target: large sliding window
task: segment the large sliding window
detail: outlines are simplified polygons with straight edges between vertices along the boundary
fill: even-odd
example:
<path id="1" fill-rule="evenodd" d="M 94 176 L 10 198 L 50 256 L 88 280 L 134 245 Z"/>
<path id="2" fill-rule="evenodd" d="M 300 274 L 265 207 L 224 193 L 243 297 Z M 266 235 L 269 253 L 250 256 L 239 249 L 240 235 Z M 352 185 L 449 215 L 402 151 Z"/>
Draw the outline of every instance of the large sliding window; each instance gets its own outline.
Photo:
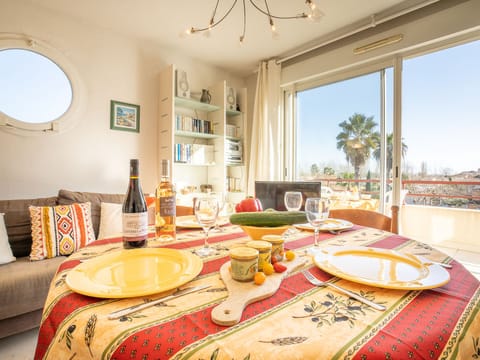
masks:
<path id="1" fill-rule="evenodd" d="M 323 195 L 332 198 L 335 207 L 352 207 L 379 210 L 383 209 L 383 194 L 391 188 L 383 174 L 390 175 L 392 166 L 391 150 L 393 115 L 392 104 L 393 80 L 393 70 L 390 68 L 336 82 L 309 88 L 296 92 L 296 133 L 295 146 L 296 150 L 295 179 L 300 180 L 322 180 Z"/>
<path id="2" fill-rule="evenodd" d="M 480 131 L 480 68 L 477 63 L 480 56 L 480 40 L 425 54 L 406 58 L 396 62 L 402 83 L 394 85 L 394 72 L 393 67 L 352 77 L 339 78 L 334 82 L 298 85 L 294 98 L 294 127 L 292 139 L 293 157 L 292 178 L 296 180 L 322 180 L 324 195 L 334 199 L 334 207 L 360 207 L 389 213 L 392 202 L 393 177 L 401 174 L 401 189 L 395 189 L 400 203 L 480 209 L 480 158 L 477 150 Z M 402 134 L 394 133 L 393 112 L 393 88 L 399 92 L 398 105 L 401 110 L 396 129 L 401 129 Z M 396 161 L 400 168 L 396 168 L 393 154 L 397 147 Z"/>
<path id="3" fill-rule="evenodd" d="M 408 200 L 411 204 L 480 209 L 480 158 L 479 154 L 480 126 L 480 40 L 405 60 L 403 66 L 403 82 L 402 131 L 404 140 L 408 145 L 408 153 L 403 165 L 403 187 L 407 193 Z"/>

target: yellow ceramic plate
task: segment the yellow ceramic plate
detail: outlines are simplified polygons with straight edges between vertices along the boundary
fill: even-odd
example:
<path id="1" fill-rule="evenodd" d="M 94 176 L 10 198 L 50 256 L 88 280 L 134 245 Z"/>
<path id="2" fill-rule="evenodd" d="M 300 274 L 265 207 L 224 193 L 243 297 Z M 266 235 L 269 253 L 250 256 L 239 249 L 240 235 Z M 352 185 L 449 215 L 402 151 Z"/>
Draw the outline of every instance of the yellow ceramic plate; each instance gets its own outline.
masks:
<path id="1" fill-rule="evenodd" d="M 202 229 L 201 225 L 197 222 L 195 215 L 188 215 L 186 216 L 180 216 L 176 218 L 176 227 L 183 228 Z M 217 223 L 219 226 L 223 226 L 229 223 L 229 218 L 227 217 L 222 217 L 218 216 Z"/>
<path id="2" fill-rule="evenodd" d="M 348 229 L 353 227 L 355 225 L 349 221 L 340 219 L 328 218 L 322 224 L 319 229 L 321 231 L 336 231 Z M 294 226 L 299 229 L 304 230 L 310 231 L 314 231 L 314 230 L 313 226 L 308 223 L 304 224 L 295 224 Z"/>
<path id="3" fill-rule="evenodd" d="M 124 298 L 142 296 L 158 293 L 176 288 L 195 278 L 200 272 L 203 266 L 203 262 L 198 256 L 186 251 L 162 248 L 142 248 L 140 249 L 122 250 L 113 252 L 90 259 L 71 270 L 66 277 L 66 284 L 75 292 L 90 296 L 102 298 Z"/>
<path id="4" fill-rule="evenodd" d="M 367 247 L 326 247 L 315 253 L 314 262 L 321 269 L 335 276 L 355 282 L 385 288 L 415 290 L 435 288 L 446 284 L 450 278 L 448 271 L 439 265 L 429 262 L 425 259 L 409 254 L 404 254 L 393 250 Z"/>

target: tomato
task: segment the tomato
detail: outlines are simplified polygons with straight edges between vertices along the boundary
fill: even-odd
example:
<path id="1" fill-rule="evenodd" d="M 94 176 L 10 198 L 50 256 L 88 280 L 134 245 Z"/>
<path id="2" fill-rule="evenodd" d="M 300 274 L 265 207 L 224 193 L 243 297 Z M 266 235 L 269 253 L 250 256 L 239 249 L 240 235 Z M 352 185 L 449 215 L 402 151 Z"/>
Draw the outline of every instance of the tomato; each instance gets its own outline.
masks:
<path id="1" fill-rule="evenodd" d="M 262 205 L 259 199 L 253 197 L 249 197 L 245 199 L 244 199 L 239 203 L 235 206 L 236 213 L 237 212 L 256 212 L 263 211 Z"/>
<path id="2" fill-rule="evenodd" d="M 275 272 L 280 273 L 282 273 L 287 270 L 287 267 L 286 266 L 282 264 L 277 262 L 278 263 L 273 264 L 273 265 Z"/>

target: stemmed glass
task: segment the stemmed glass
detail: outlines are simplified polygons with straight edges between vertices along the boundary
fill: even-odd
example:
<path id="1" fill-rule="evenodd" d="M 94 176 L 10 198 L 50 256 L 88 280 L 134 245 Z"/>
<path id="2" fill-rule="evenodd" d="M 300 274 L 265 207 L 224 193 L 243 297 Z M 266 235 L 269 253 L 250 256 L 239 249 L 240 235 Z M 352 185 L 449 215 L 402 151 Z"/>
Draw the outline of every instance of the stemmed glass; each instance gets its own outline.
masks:
<path id="1" fill-rule="evenodd" d="M 318 246 L 318 235 L 319 229 L 322 223 L 327 219 L 329 215 L 329 211 L 330 201 L 325 198 L 307 198 L 305 205 L 305 210 L 307 219 L 310 224 L 314 229 L 314 246 Z"/>
<path id="2" fill-rule="evenodd" d="M 226 201 L 226 194 L 222 192 L 213 192 L 209 193 L 209 196 L 215 197 L 218 201 L 219 207 L 219 214 L 220 216 L 224 216 L 223 211 L 225 207 Z M 220 232 L 225 231 L 220 227 L 218 218 L 217 217 L 213 231 L 218 232 Z"/>
<path id="3" fill-rule="evenodd" d="M 293 191 L 286 191 L 284 195 L 284 202 L 285 206 L 288 211 L 299 211 L 302 205 L 302 194 L 301 192 Z"/>
<path id="4" fill-rule="evenodd" d="M 195 203 L 194 210 L 197 221 L 202 227 L 205 234 L 204 247 L 196 250 L 195 253 L 200 256 L 203 257 L 209 256 L 216 251 L 212 248 L 211 248 L 208 242 L 208 237 L 210 229 L 215 226 L 219 211 L 219 203 L 217 198 L 213 196 L 198 198 Z"/>

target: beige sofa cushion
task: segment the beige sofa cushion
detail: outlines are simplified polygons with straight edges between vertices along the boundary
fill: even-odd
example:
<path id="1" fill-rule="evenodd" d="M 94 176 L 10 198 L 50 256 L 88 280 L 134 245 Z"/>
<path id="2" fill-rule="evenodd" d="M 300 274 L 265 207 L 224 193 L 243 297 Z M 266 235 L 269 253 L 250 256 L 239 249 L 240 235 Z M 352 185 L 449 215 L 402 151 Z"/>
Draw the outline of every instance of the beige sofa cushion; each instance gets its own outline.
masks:
<path id="1" fill-rule="evenodd" d="M 56 205 L 57 197 L 49 197 L 45 198 L 10 200 L 0 200 L 0 213 L 5 213 L 5 224 L 11 248 L 14 256 L 19 257 L 27 256 L 30 254 L 32 242 L 31 231 L 31 226 L 29 208 L 30 205 L 37 206 L 52 206 Z"/>
<path id="2" fill-rule="evenodd" d="M 80 192 L 76 192 L 68 190 L 61 189 L 58 194 L 58 205 L 69 205 L 73 203 L 91 202 L 91 210 L 92 222 L 96 238 L 98 237 L 102 202 L 115 203 L 123 203 L 125 194 L 106 194 L 102 193 Z"/>
<path id="3" fill-rule="evenodd" d="M 56 272 L 58 267 L 65 259 L 65 257 L 58 257 L 41 261 L 31 262 L 28 257 L 22 257 L 11 263 L 0 266 L 0 272 L 3 267 L 8 267 L 8 272 L 14 276 L 0 276 L 0 319 L 9 318 L 43 308 L 50 284 Z"/>

